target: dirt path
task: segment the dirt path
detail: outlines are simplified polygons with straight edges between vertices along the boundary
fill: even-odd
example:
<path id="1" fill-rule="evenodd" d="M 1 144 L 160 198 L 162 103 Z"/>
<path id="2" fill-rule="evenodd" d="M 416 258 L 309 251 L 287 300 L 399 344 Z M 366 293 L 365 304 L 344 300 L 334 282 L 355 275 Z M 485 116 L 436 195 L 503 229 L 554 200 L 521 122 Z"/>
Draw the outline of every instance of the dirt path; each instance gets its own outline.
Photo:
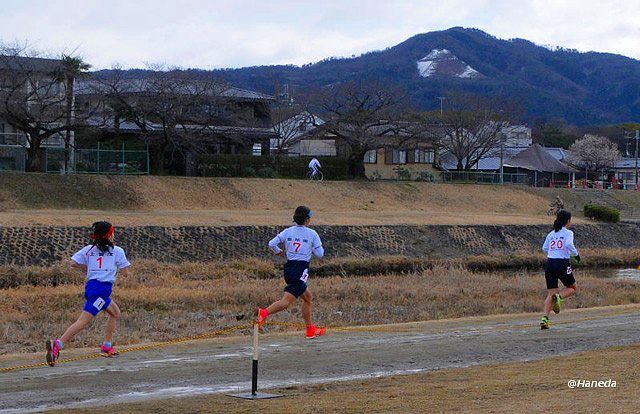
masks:
<path id="1" fill-rule="evenodd" d="M 622 306 L 568 311 L 553 319 L 555 323 L 550 331 L 541 331 L 535 326 L 537 315 L 529 314 L 470 318 L 362 328 L 331 332 L 327 336 L 311 342 L 304 339 L 300 333 L 263 335 L 261 345 L 262 354 L 260 383 L 262 388 L 282 388 L 291 385 L 341 381 L 502 362 L 542 359 L 551 355 L 565 355 L 582 351 L 640 342 L 640 305 Z M 250 349 L 247 336 L 181 344 L 173 347 L 126 354 L 116 359 L 97 359 L 64 364 L 54 368 L 44 368 L 0 374 L 0 413 L 71 407 L 84 407 L 179 396 L 246 390 L 249 386 Z M 10 366 L 33 360 L 34 355 L 2 356 L 0 366 Z M 66 352 L 65 357 L 88 351 Z"/>

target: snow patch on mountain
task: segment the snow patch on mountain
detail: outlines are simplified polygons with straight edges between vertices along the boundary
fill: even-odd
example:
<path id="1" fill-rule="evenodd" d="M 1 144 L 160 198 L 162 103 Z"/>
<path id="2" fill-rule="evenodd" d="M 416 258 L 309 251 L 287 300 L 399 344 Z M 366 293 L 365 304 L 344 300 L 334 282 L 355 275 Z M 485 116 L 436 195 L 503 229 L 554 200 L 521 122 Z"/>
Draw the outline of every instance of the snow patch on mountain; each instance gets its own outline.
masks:
<path id="1" fill-rule="evenodd" d="M 465 69 L 461 74 L 457 75 L 458 77 L 463 78 L 474 78 L 478 76 L 479 72 L 468 65 L 467 65 Z"/>
<path id="2" fill-rule="evenodd" d="M 476 78 L 482 76 L 478 71 L 459 59 L 447 49 L 433 49 L 427 56 L 417 61 L 417 66 L 420 76 L 424 77 L 437 76 L 447 76 L 463 78 Z"/>

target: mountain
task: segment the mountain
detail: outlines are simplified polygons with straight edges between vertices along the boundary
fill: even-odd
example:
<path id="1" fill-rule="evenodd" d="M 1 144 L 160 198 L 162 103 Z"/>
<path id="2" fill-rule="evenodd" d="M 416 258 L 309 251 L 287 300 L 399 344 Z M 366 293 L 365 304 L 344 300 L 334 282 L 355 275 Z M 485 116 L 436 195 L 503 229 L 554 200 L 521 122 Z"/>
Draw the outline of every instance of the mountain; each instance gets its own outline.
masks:
<path id="1" fill-rule="evenodd" d="M 640 121 L 640 61 L 615 54 L 578 51 L 558 48 L 553 50 L 522 39 L 502 40 L 479 30 L 456 27 L 447 30 L 420 34 L 386 50 L 372 52 L 353 58 L 330 58 L 317 63 L 300 66 L 262 66 L 212 71 L 235 86 L 273 94 L 276 85 L 288 85 L 293 92 L 351 80 L 373 80 L 401 86 L 409 92 L 414 104 L 423 109 L 439 108 L 438 96 L 446 96 L 447 91 L 460 90 L 488 96 L 516 98 L 525 109 L 524 120 L 563 120 L 571 124 L 586 125 Z"/>

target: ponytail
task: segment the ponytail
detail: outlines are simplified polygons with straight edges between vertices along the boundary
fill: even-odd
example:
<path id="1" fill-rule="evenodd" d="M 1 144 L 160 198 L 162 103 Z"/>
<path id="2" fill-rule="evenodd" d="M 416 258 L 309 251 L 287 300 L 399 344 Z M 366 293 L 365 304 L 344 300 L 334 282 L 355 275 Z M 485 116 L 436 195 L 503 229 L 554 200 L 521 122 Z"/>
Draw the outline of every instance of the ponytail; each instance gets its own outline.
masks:
<path id="1" fill-rule="evenodd" d="M 114 232 L 114 228 L 109 222 L 103 221 L 93 223 L 92 228 L 93 233 L 90 237 L 94 240 L 92 246 L 97 248 L 103 253 L 109 251 L 109 249 L 114 247 L 113 243 L 110 239 Z"/>
<path id="2" fill-rule="evenodd" d="M 553 226 L 555 232 L 559 232 L 571 219 L 572 216 L 570 212 L 565 210 L 559 210 L 556 216 Z"/>

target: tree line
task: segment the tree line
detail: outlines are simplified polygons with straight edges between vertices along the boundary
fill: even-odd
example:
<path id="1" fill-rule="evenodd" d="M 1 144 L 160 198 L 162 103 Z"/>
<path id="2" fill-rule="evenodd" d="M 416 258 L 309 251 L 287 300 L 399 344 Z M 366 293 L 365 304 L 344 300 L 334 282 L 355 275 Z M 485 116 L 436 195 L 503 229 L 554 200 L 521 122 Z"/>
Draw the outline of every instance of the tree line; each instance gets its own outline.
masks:
<path id="1" fill-rule="evenodd" d="M 64 138 L 65 154 L 64 170 L 68 171 L 69 152 L 73 150 L 72 133 L 86 129 L 108 128 L 116 130 L 124 123 L 135 126 L 138 135 L 154 152 L 155 171 L 161 172 L 176 154 L 186 159 L 190 155 L 207 153 L 222 135 L 227 142 L 247 143 L 241 129 L 254 126 L 256 119 L 239 113 L 225 113 L 226 95 L 232 88 L 222 80 L 200 71 L 187 71 L 160 65 L 149 65 L 143 76 L 132 76 L 117 66 L 106 74 L 89 73 L 90 66 L 78 56 L 62 55 L 53 66 L 48 60 L 35 65 L 26 49 L 14 47 L 0 48 L 0 117 L 25 135 L 29 171 L 37 171 L 41 163 L 41 149 L 44 142 L 55 135 Z M 446 94 L 446 106 L 440 111 L 419 111 L 413 106 L 408 93 L 400 88 L 373 81 L 351 81 L 326 86 L 298 94 L 294 102 L 277 103 L 270 108 L 271 130 L 278 137 L 275 155 L 281 155 L 300 134 L 302 128 L 309 124 L 314 133 L 337 138 L 348 147 L 349 171 L 355 177 L 364 177 L 364 156 L 369 151 L 390 145 L 406 150 L 426 144 L 447 152 L 456 160 L 457 170 L 471 170 L 484 157 L 496 155 L 504 140 L 502 129 L 521 119 L 522 105 L 514 100 L 483 97 L 467 93 L 452 91 Z M 587 137 L 589 144 L 577 145 L 578 132 L 551 123 L 534 127 L 534 139 L 540 143 L 572 148 L 587 169 L 597 169 L 614 162 L 621 154 L 607 141 Z M 595 145 L 597 154 L 607 154 L 607 159 L 590 160 L 583 148 Z M 637 126 L 628 124 L 626 130 Z"/>

